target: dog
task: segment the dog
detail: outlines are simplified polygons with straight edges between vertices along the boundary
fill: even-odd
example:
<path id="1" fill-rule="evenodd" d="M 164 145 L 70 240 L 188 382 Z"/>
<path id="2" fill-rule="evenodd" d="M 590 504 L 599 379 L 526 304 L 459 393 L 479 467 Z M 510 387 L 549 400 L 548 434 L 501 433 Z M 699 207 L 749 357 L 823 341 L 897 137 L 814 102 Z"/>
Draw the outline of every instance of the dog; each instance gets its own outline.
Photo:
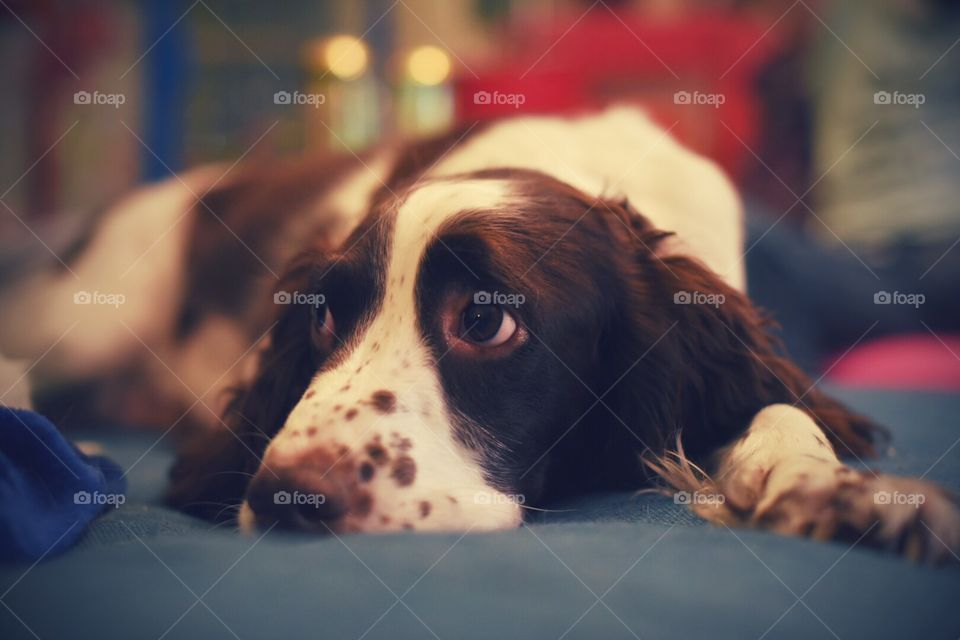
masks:
<path id="1" fill-rule="evenodd" d="M 734 187 L 714 164 L 683 147 L 638 110 L 622 107 L 574 118 L 518 117 L 411 143 L 387 143 L 368 152 L 259 165 L 205 167 L 140 192 L 111 209 L 66 273 L 39 274 L 17 289 L 16 306 L 35 310 L 1 328 L 0 345 L 15 357 L 37 356 L 56 337 L 34 374 L 48 389 L 79 388 L 86 402 L 120 421 L 179 426 L 185 441 L 172 472 L 168 502 L 183 511 L 250 531 L 277 526 L 320 533 L 504 529 L 521 525 L 525 508 L 581 493 L 667 486 L 707 520 L 815 538 L 859 541 L 932 562 L 951 558 L 960 548 L 960 513 L 952 496 L 930 483 L 854 469 L 840 459 L 874 456 L 885 441 L 883 429 L 824 395 L 782 352 L 765 317 L 745 296 L 741 205 Z M 78 288 L 122 304 L 70 304 Z M 880 501 L 884 492 L 920 496 L 911 505 Z M 61 337 L 65 317 L 77 326 Z"/>

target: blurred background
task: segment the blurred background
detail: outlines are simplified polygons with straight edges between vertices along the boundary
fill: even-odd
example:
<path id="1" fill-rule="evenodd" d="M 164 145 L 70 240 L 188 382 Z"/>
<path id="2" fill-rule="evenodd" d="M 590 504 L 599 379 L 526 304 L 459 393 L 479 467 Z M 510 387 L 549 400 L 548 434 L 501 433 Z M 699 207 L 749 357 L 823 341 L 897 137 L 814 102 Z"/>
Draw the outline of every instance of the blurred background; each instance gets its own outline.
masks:
<path id="1" fill-rule="evenodd" d="M 718 162 L 739 186 L 747 204 L 749 234 L 745 257 L 754 298 L 779 320 L 788 348 L 812 374 L 851 384 L 960 390 L 960 86 L 960 7 L 948 0 L 751 1 L 747 0 L 386 0 L 261 2 L 252 0 L 0 0 L 0 236 L 1 266 L 20 264 L 27 253 L 50 258 L 87 229 L 106 206 L 132 187 L 205 162 L 322 151 L 354 153 L 387 138 L 417 136 L 517 113 L 577 113 L 615 102 L 641 103 L 672 135 Z"/>

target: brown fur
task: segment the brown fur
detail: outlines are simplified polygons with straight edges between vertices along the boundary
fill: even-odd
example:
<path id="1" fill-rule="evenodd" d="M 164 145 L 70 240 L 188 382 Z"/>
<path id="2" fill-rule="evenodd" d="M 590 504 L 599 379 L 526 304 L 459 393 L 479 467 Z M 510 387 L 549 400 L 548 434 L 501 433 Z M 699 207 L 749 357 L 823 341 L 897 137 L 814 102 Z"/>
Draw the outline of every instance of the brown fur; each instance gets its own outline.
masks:
<path id="1" fill-rule="evenodd" d="M 644 369 L 660 371 L 660 379 L 641 386 L 657 390 L 657 400 L 639 408 L 660 426 L 658 442 L 666 450 L 681 431 L 692 460 L 702 462 L 705 456 L 740 434 L 760 408 L 777 403 L 796 404 L 810 414 L 825 431 L 840 455 L 875 456 L 874 441 L 885 432 L 865 417 L 853 413 L 812 386 L 810 379 L 783 353 L 782 345 L 771 333 L 774 324 L 741 293 L 733 289 L 693 257 L 659 254 L 670 234 L 653 228 L 648 221 L 624 203 L 609 203 L 603 208 L 613 235 L 632 248 L 633 263 L 624 265 L 634 284 L 627 293 L 632 317 L 625 319 L 644 349 L 659 336 L 665 336 L 648 354 L 657 364 Z M 724 295 L 724 304 L 674 304 L 674 296 L 679 292 L 698 292 Z"/>

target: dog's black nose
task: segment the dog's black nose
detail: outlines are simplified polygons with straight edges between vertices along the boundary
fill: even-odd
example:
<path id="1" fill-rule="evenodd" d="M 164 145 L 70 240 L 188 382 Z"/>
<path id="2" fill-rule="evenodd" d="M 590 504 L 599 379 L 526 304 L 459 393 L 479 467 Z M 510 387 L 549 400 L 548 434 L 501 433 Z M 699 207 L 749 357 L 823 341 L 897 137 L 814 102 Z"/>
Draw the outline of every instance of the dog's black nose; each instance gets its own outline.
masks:
<path id="1" fill-rule="evenodd" d="M 247 491 L 247 501 L 255 516 L 257 524 L 262 527 L 275 524 L 283 528 L 306 530 L 325 534 L 348 514 L 352 485 L 337 468 L 310 461 L 303 464 L 280 469 L 261 468 L 252 481 Z"/>

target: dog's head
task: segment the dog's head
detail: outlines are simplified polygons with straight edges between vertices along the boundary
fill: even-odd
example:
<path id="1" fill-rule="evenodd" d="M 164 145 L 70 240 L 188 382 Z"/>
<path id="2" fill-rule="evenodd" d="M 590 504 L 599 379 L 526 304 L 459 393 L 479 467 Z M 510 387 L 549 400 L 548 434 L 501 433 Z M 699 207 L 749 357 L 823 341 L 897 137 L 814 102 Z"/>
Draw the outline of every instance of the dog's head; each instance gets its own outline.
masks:
<path id="1" fill-rule="evenodd" d="M 803 390 L 801 374 L 776 355 L 760 319 L 743 297 L 694 260 L 662 250 L 670 235 L 655 229 L 626 203 L 594 198 L 544 174 L 515 170 L 496 170 L 418 182 L 401 195 L 378 198 L 366 219 L 332 256 L 306 253 L 296 260 L 274 297 L 279 315 L 253 382 L 239 394 L 226 417 L 230 427 L 179 460 L 173 499 L 179 506 L 209 515 L 242 501 L 239 518 L 242 527 L 281 525 L 318 531 L 502 528 L 520 524 L 524 508 L 565 493 L 602 488 L 635 488 L 643 482 L 642 452 L 660 453 L 681 427 L 694 457 L 726 443 L 760 406 L 789 399 L 792 388 Z"/>

